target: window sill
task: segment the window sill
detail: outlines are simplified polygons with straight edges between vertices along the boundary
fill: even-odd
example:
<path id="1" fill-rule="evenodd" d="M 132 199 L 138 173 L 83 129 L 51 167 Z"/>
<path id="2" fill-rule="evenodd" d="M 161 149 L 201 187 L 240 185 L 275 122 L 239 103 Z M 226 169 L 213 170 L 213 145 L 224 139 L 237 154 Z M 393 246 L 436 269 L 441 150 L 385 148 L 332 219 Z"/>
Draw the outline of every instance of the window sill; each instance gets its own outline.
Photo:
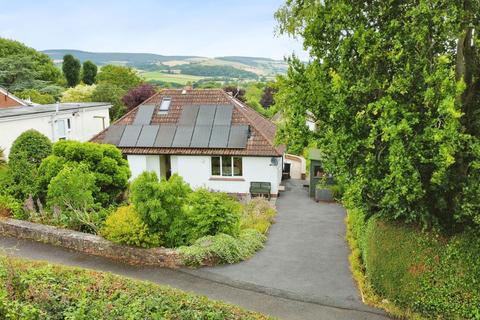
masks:
<path id="1" fill-rule="evenodd" d="M 210 177 L 209 180 L 212 181 L 245 181 L 245 179 L 241 177 Z"/>

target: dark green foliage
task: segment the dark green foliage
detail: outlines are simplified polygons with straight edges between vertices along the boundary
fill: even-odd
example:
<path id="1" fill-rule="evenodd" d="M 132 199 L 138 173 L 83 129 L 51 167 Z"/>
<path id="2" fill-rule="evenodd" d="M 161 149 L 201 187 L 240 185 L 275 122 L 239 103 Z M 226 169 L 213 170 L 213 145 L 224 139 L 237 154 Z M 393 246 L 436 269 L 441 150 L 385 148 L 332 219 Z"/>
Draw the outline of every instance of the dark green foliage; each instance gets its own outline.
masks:
<path id="1" fill-rule="evenodd" d="M 234 237 L 238 235 L 240 228 L 241 205 L 234 199 L 225 193 L 215 192 L 211 192 L 205 189 L 199 189 L 188 195 L 188 203 L 184 210 L 186 215 L 187 223 L 182 229 L 186 234 L 186 243 L 191 243 L 197 239 L 208 235 L 213 236 L 221 233 L 230 235 Z"/>
<path id="2" fill-rule="evenodd" d="M 260 314 L 246 311 L 237 307 L 220 302 L 210 300 L 205 297 L 185 293 L 179 290 L 161 286 L 146 282 L 133 280 L 108 273 L 102 273 L 61 266 L 51 265 L 41 262 L 32 262 L 11 258 L 3 257 L 0 261 L 0 318 L 8 320 L 73 319 L 91 319 L 114 320 L 141 319 L 206 319 L 239 320 L 270 319 Z"/>
<path id="3" fill-rule="evenodd" d="M 478 89 L 480 85 L 480 56 L 477 48 L 480 23 L 480 3 L 476 1 L 422 1 L 380 2 L 322 1 L 309 0 L 305 1 L 288 1 L 276 14 L 281 32 L 303 37 L 305 48 L 311 53 L 311 63 L 306 65 L 292 58 L 287 78 L 280 79 L 276 102 L 284 112 L 285 123 L 281 125 L 279 138 L 297 152 L 312 140 L 322 150 L 324 167 L 330 173 L 334 174 L 346 188 L 345 196 L 351 206 L 364 209 L 368 216 L 378 213 L 385 217 L 453 229 L 476 224 L 480 207 L 480 191 L 478 182 L 480 167 L 480 95 Z M 310 133 L 306 130 L 305 119 L 308 115 L 317 123 L 317 131 Z"/>
<path id="4" fill-rule="evenodd" d="M 37 172 L 42 160 L 51 154 L 52 150 L 52 145 L 50 141 L 47 137 L 35 130 L 28 130 L 23 133 L 16 139 L 12 145 L 9 156 L 9 170 L 12 180 L 12 190 L 15 197 L 21 201 L 36 193 L 35 186 L 35 182 L 37 178 Z"/>
<path id="5" fill-rule="evenodd" d="M 182 243 L 182 239 L 177 233 L 175 227 L 179 227 L 183 226 L 184 215 L 182 210 L 188 194 L 192 192 L 190 187 L 183 180 L 180 176 L 174 174 L 168 181 L 164 179 L 160 181 L 154 172 L 145 172 L 133 181 L 131 188 L 131 202 L 141 218 L 149 228 L 151 232 L 159 233 L 167 246 L 173 246 L 178 242 Z"/>
<path id="6" fill-rule="evenodd" d="M 187 74 L 192 75 L 214 77 L 219 77 L 219 76 L 231 78 L 254 79 L 258 79 L 258 75 L 252 72 L 240 69 L 230 66 L 211 65 L 191 64 L 183 64 L 174 67 L 180 70 L 182 74 Z"/>
<path id="7" fill-rule="evenodd" d="M 91 143 L 87 142 L 83 143 L 74 141 L 58 141 L 53 147 L 53 155 L 45 159 L 41 169 L 44 176 L 39 181 L 39 187 L 45 186 L 49 177 L 54 175 L 59 168 L 57 161 L 67 164 L 72 163 L 80 163 L 85 165 L 95 178 L 95 184 L 96 188 L 93 193 L 95 203 L 99 203 L 105 207 L 120 200 L 120 197 L 127 188 L 130 172 L 127 161 L 123 158 L 119 149 L 112 145 Z M 45 191 L 40 190 L 40 194 Z"/>
<path id="8" fill-rule="evenodd" d="M 48 187 L 51 181 L 63 168 L 66 162 L 65 158 L 52 155 L 44 159 L 38 169 L 38 176 L 36 180 L 36 196 L 44 203 L 45 203 Z"/>
<path id="9" fill-rule="evenodd" d="M 69 87 L 75 87 L 80 81 L 80 76 L 81 66 L 80 61 L 73 56 L 69 54 L 68 54 L 63 57 L 63 61 L 62 70 L 65 78 Z"/>
<path id="10" fill-rule="evenodd" d="M 111 119 L 115 120 L 121 117 L 127 110 L 124 104 L 122 103 L 121 98 L 125 93 L 120 87 L 106 83 L 99 83 L 96 87 L 91 98 L 92 101 L 99 102 L 108 102 L 112 104 L 112 108 L 109 109 Z"/>
<path id="11" fill-rule="evenodd" d="M 54 83 L 60 79 L 60 73 L 48 56 L 33 49 L 28 47 L 21 43 L 16 41 L 0 38 L 0 85 L 12 91 L 18 91 L 31 88 L 37 88 L 42 87 L 49 83 Z"/>
<path id="12" fill-rule="evenodd" d="M 97 71 L 97 67 L 94 63 L 89 60 L 83 62 L 82 69 L 82 80 L 84 84 L 91 85 L 95 83 L 96 79 Z"/>
<path id="13" fill-rule="evenodd" d="M 376 292 L 396 305 L 422 315 L 426 318 L 433 319 L 477 319 L 480 315 L 480 287 L 478 283 L 480 276 L 480 266 L 477 261 L 480 254 L 480 241 L 477 234 L 467 233 L 447 237 L 435 232 L 423 232 L 415 228 L 394 223 L 389 223 L 375 218 L 365 221 L 365 216 L 359 209 L 349 212 L 348 223 L 358 243 L 364 264 L 367 278 Z"/>

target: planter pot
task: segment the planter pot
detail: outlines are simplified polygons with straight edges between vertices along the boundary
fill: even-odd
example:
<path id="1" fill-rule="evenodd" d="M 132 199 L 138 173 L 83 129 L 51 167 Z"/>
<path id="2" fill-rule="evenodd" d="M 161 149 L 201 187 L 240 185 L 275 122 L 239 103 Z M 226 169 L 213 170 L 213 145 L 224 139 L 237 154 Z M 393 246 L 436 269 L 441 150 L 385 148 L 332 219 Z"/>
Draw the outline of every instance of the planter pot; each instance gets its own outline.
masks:
<path id="1" fill-rule="evenodd" d="M 333 193 L 330 189 L 326 188 L 322 189 L 317 188 L 315 191 L 315 201 L 333 202 L 334 200 Z"/>

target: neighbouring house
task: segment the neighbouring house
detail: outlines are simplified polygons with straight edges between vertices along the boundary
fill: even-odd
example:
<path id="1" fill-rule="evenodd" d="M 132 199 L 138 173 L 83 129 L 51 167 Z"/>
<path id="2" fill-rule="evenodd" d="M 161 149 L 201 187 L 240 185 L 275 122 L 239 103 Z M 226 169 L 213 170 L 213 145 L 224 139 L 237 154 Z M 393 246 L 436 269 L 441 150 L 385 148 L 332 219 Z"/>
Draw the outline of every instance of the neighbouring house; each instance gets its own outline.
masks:
<path id="1" fill-rule="evenodd" d="M 0 86 L 0 109 L 14 107 L 23 106 L 27 106 L 28 104 L 27 102 L 22 100 L 15 96 L 7 90 L 4 88 Z"/>
<path id="2" fill-rule="evenodd" d="M 27 130 L 34 129 L 40 132 L 46 136 L 53 142 L 66 139 L 71 140 L 88 141 L 94 136 L 109 126 L 110 122 L 109 113 L 110 104 L 92 102 L 90 103 L 62 103 L 43 105 L 11 107 L 7 108 L 0 108 L 0 148 L 4 149 L 5 154 L 7 157 L 12 144 L 18 136 Z"/>
<path id="3" fill-rule="evenodd" d="M 285 164 L 284 165 L 284 172 L 288 173 L 289 177 L 293 179 L 302 179 L 302 180 L 306 179 L 306 161 L 303 157 L 291 154 L 285 154 L 284 159 Z"/>
<path id="4" fill-rule="evenodd" d="M 159 176 L 168 178 L 172 174 L 177 173 L 194 188 L 204 187 L 214 191 L 220 191 L 240 195 L 249 195 L 251 182 L 267 182 L 271 184 L 270 196 L 277 197 L 282 175 L 284 147 L 274 145 L 276 126 L 270 121 L 251 108 L 220 89 L 165 89 L 156 94 L 128 113 L 91 141 L 114 144 L 120 148 L 128 161 L 134 178 L 145 171 L 154 171 Z"/>

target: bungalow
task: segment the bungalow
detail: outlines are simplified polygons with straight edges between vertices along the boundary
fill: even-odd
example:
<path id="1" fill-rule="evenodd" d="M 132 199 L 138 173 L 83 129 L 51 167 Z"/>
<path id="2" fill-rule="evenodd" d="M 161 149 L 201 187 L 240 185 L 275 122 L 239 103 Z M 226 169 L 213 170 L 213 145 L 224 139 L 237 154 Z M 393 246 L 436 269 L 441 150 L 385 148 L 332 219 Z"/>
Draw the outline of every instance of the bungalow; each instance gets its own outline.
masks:
<path id="1" fill-rule="evenodd" d="M 104 129 L 108 127 L 110 123 L 109 112 L 110 104 L 106 103 L 63 103 L 29 106 L 21 106 L 4 108 L 0 108 L 0 148 L 4 149 L 5 156 L 8 156 L 12 144 L 18 136 L 27 130 L 34 129 L 40 132 L 46 136 L 53 142 L 60 140 L 67 139 L 82 141 L 87 141 Z"/>
<path id="2" fill-rule="evenodd" d="M 168 178 L 173 173 L 179 174 L 194 188 L 205 187 L 211 190 L 243 195 L 249 194 L 251 182 L 269 182 L 271 195 L 277 197 L 282 175 L 284 147 L 274 145 L 275 125 L 251 108 L 220 89 L 195 90 L 191 89 L 165 89 L 156 94 L 128 113 L 108 128 L 91 140 L 97 142 L 114 144 L 120 148 L 128 161 L 134 178 L 144 171 L 154 171 L 159 176 Z"/>
<path id="3" fill-rule="evenodd" d="M 9 91 L 4 88 L 0 86 L 0 109 L 3 108 L 7 108 L 21 106 L 28 106 L 27 102 L 26 102 L 10 93 Z"/>

